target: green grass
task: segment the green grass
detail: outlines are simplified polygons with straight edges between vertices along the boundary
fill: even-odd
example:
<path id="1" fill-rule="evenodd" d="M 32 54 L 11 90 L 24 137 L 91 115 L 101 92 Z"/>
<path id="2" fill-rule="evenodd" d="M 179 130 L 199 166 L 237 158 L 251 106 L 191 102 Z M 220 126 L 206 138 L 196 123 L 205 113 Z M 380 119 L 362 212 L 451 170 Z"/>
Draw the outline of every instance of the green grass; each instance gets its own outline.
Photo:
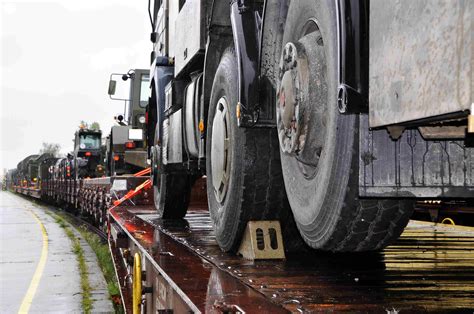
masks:
<path id="1" fill-rule="evenodd" d="M 75 254 L 79 265 L 79 270 L 80 280 L 82 292 L 82 308 L 85 313 L 91 313 L 92 307 L 91 288 L 88 275 L 88 269 L 86 264 L 86 260 L 84 254 L 79 238 L 76 237 L 74 233 L 71 229 L 68 224 L 66 224 L 62 217 L 55 214 L 50 213 L 61 228 L 63 228 L 66 234 L 72 243 L 72 250 Z"/>
<path id="2" fill-rule="evenodd" d="M 102 271 L 108 286 L 109 296 L 116 296 L 120 294 L 119 286 L 116 280 L 115 274 L 115 270 L 113 264 L 112 258 L 107 244 L 103 244 L 98 236 L 85 230 L 85 228 L 79 228 L 79 232 L 82 234 L 84 238 L 91 247 L 95 253 L 97 257 L 99 265 Z"/>
<path id="3" fill-rule="evenodd" d="M 110 300 L 112 300 L 114 307 L 116 313 L 123 313 L 123 308 L 121 304 L 120 298 L 120 289 L 115 275 L 115 271 L 111 255 L 107 243 L 102 243 L 101 239 L 95 234 L 90 232 L 83 227 L 77 229 L 96 255 L 98 263 L 106 281 Z M 67 221 L 72 224 L 68 216 L 64 215 L 60 212 L 54 213 L 48 210 L 48 212 L 56 221 L 61 227 L 65 229 L 67 233 L 72 231 L 68 230 L 69 227 L 65 221 Z M 84 310 L 86 313 L 86 306 L 83 301 Z M 83 276 L 81 274 L 81 286 Z M 87 274 L 87 268 L 86 270 L 86 276 Z M 80 272 L 82 274 L 81 269 Z"/>

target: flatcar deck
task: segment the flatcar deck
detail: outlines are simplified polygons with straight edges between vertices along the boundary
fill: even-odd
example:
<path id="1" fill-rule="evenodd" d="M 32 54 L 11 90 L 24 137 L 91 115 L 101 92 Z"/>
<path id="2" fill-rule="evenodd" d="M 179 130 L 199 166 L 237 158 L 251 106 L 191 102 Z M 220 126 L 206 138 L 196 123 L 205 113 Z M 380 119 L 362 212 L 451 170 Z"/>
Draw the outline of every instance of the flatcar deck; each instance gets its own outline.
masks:
<path id="1" fill-rule="evenodd" d="M 214 238 L 211 221 L 207 211 L 197 207 L 189 210 L 185 220 L 169 221 L 158 219 L 153 207 L 146 206 L 118 207 L 111 211 L 111 216 L 126 232 L 166 279 L 192 310 L 211 313 L 220 309 L 240 309 L 247 312 L 268 312 L 289 311 L 293 312 L 320 311 L 393 311 L 412 312 L 462 310 L 474 309 L 474 228 L 443 226 L 413 221 L 408 226 L 398 241 L 380 253 L 347 255 L 312 252 L 288 256 L 285 261 L 249 261 L 237 256 L 221 252 Z"/>

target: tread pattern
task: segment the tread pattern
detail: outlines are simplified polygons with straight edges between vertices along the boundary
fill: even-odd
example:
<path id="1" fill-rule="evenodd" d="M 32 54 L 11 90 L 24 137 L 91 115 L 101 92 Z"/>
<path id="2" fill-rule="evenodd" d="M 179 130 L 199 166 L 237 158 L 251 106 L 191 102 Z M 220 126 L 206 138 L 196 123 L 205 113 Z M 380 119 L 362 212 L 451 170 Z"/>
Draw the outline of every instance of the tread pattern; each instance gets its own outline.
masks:
<path id="1" fill-rule="evenodd" d="M 169 174 L 165 173 L 160 173 L 156 179 L 160 181 L 159 187 L 153 183 L 154 203 L 159 216 L 164 219 L 181 219 L 186 215 L 190 199 L 191 190 L 196 178 L 188 174 L 174 173 Z M 161 163 L 161 147 L 155 146 L 153 152 L 160 152 L 157 157 L 153 156 Z"/>
<path id="2" fill-rule="evenodd" d="M 243 233 L 247 220 L 279 220 L 282 232 L 285 247 L 287 251 L 297 251 L 305 247 L 304 241 L 302 239 L 296 226 L 286 194 L 281 167 L 278 138 L 274 129 L 268 129 L 266 130 L 248 130 L 253 133 L 247 136 L 246 147 L 249 147 L 247 157 L 246 164 L 251 165 L 243 174 L 244 178 L 244 190 L 242 204 L 243 208 L 248 208 L 248 215 L 242 215 L 245 221 L 242 221 L 243 228 L 241 232 Z"/>
<path id="3" fill-rule="evenodd" d="M 193 182 L 189 175 L 175 174 L 161 174 L 161 185 L 166 184 L 165 191 L 161 197 L 165 198 L 164 202 L 160 200 L 160 204 L 156 204 L 155 200 L 155 206 L 161 218 L 166 219 L 181 219 L 186 215 L 190 198 L 191 189 Z M 159 190 L 154 185 L 154 194 Z"/>
<path id="4" fill-rule="evenodd" d="M 354 217 L 350 217 L 349 226 L 344 232 L 334 236 L 342 239 L 340 243 L 332 249 L 335 251 L 343 252 L 346 251 L 369 251 L 382 249 L 394 240 L 399 237 L 408 222 L 412 211 L 410 202 L 395 200 L 360 200 L 357 208 L 354 212 Z M 348 221 L 345 219 L 341 219 L 340 224 Z"/>
<path id="5" fill-rule="evenodd" d="M 343 206 L 335 228 L 335 232 L 323 249 L 335 252 L 352 252 L 375 251 L 385 248 L 389 244 L 398 238 L 406 226 L 413 211 L 414 205 L 414 201 L 409 200 L 389 199 L 358 199 L 358 189 L 359 157 L 358 131 L 355 131 L 355 138 L 351 151 L 352 153 L 350 175 Z M 356 122 L 356 130 L 358 129 L 359 124 Z"/>

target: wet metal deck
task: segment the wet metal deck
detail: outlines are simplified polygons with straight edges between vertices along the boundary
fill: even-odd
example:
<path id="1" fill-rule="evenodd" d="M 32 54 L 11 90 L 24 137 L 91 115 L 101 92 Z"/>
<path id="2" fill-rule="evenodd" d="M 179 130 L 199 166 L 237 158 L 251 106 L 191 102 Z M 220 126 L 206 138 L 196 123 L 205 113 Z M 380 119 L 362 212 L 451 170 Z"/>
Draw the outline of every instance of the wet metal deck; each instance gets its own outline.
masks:
<path id="1" fill-rule="evenodd" d="M 409 312 L 474 310 L 474 228 L 440 226 L 412 221 L 397 242 L 380 253 L 352 255 L 338 255 L 313 252 L 288 256 L 286 261 L 247 261 L 240 257 L 221 252 L 214 239 L 211 222 L 207 210 L 191 209 L 183 221 L 164 221 L 157 218 L 152 208 L 135 207 L 133 213 L 124 208 L 117 209 L 115 215 L 141 245 L 149 251 L 159 266 L 200 311 L 212 311 L 219 303 L 234 304 L 248 312 L 261 312 L 264 307 L 269 312 L 275 312 L 279 308 L 294 312 L 318 311 L 383 312 L 390 310 Z M 139 228 L 140 232 L 134 232 L 135 228 Z"/>
<path id="2" fill-rule="evenodd" d="M 170 287 L 174 290 L 193 312 L 220 312 L 219 309 L 226 309 L 235 304 L 234 310 L 241 309 L 247 312 L 272 313 L 285 313 L 284 309 L 268 300 L 261 294 L 218 267 L 174 239 L 163 233 L 152 225 L 139 218 L 140 213 L 149 216 L 156 211 L 138 206 L 133 207 L 121 207 L 111 210 L 111 217 L 133 237 L 133 241 L 142 248 L 142 254 L 153 259 L 152 264 L 162 277 L 166 279 Z M 131 313 L 131 304 L 125 303 L 126 311 Z M 117 270 L 120 277 L 120 270 Z M 126 303 L 129 299 L 125 298 Z"/>

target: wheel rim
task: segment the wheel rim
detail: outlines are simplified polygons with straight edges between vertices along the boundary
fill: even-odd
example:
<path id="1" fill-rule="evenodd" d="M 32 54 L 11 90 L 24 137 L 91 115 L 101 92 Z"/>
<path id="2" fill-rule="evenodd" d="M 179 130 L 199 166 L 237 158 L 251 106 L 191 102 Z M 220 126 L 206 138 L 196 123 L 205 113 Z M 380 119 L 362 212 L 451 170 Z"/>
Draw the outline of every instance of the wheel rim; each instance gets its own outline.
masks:
<path id="1" fill-rule="evenodd" d="M 282 152 L 295 160 L 302 175 L 308 180 L 313 179 L 318 171 L 318 164 L 324 148 L 326 132 L 325 102 L 317 101 L 323 99 L 327 99 L 327 83 L 323 71 L 316 73 L 319 69 L 326 69 L 326 57 L 320 52 L 324 42 L 319 27 L 314 19 L 310 19 L 305 22 L 300 36 L 293 42 L 286 43 L 282 51 L 279 67 L 279 81 L 277 91 L 277 99 L 276 106 L 278 135 Z M 317 102 L 321 106 L 314 106 Z"/>
<path id="2" fill-rule="evenodd" d="M 231 156 L 230 145 L 230 119 L 228 102 L 225 97 L 221 97 L 217 104 L 212 126 L 211 161 L 212 180 L 215 196 L 219 203 L 223 203 L 227 193 L 229 183 L 230 163 Z"/>

